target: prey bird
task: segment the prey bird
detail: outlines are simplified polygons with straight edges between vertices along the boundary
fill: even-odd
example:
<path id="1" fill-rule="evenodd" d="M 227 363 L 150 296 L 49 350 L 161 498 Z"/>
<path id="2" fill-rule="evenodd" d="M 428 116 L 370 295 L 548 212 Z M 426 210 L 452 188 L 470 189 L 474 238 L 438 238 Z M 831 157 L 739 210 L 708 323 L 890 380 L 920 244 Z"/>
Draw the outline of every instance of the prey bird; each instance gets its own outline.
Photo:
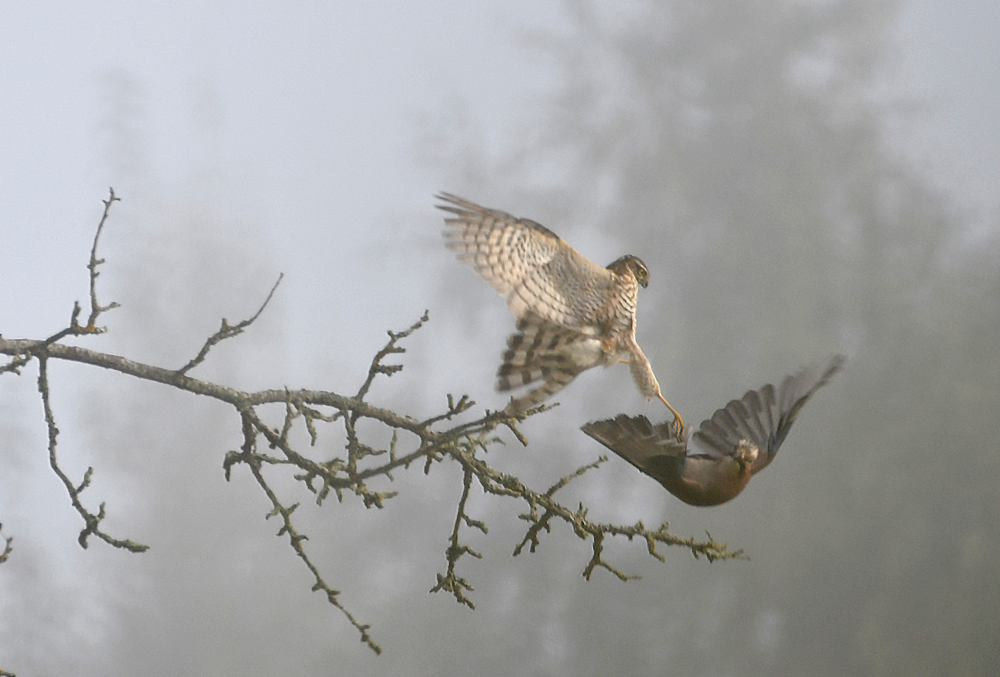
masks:
<path id="1" fill-rule="evenodd" d="M 769 383 L 758 390 L 750 390 L 740 399 L 731 401 L 705 421 L 693 435 L 694 448 L 689 447 L 686 431 L 674 422 L 652 424 L 646 417 L 621 414 L 614 418 L 587 423 L 582 430 L 664 486 L 668 491 L 687 504 L 698 506 L 715 506 L 731 500 L 744 489 L 752 476 L 770 464 L 805 403 L 842 368 L 845 358 L 838 354 L 823 366 L 805 368 L 783 380 L 779 388 Z"/>

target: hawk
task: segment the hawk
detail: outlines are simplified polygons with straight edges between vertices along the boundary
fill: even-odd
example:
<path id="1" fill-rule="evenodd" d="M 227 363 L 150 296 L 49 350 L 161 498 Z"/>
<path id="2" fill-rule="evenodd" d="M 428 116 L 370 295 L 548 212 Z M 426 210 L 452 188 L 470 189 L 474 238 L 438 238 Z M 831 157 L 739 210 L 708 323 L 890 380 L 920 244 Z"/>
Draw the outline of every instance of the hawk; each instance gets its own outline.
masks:
<path id="1" fill-rule="evenodd" d="M 663 397 L 652 368 L 635 339 L 635 322 L 638 288 L 648 286 L 649 270 L 638 256 L 625 255 L 604 268 L 582 255 L 550 230 L 535 222 L 482 206 L 448 193 L 440 193 L 438 208 L 448 213 L 444 235 L 447 248 L 455 251 L 459 260 L 471 263 L 477 273 L 505 299 L 507 307 L 516 320 L 516 333 L 509 336 L 497 375 L 497 389 L 502 392 L 530 386 L 527 392 L 512 399 L 506 410 L 517 413 L 539 404 L 561 390 L 582 372 L 599 365 L 627 362 L 637 387 L 647 399 L 659 398 L 672 412 L 678 425 L 683 426 L 682 418 Z"/>
<path id="2" fill-rule="evenodd" d="M 810 367 L 784 379 L 779 389 L 769 383 L 758 390 L 748 391 L 740 400 L 733 400 L 704 421 L 692 437 L 697 449 L 688 449 L 686 432 L 668 422 L 653 425 L 645 416 L 632 417 L 622 414 L 610 419 L 587 423 L 582 430 L 664 486 L 671 493 L 686 503 L 697 506 L 715 506 L 729 501 L 743 490 L 752 476 L 769 465 L 783 442 L 799 412 L 811 396 L 841 369 L 846 358 L 838 354 L 828 362 L 825 368 Z"/>

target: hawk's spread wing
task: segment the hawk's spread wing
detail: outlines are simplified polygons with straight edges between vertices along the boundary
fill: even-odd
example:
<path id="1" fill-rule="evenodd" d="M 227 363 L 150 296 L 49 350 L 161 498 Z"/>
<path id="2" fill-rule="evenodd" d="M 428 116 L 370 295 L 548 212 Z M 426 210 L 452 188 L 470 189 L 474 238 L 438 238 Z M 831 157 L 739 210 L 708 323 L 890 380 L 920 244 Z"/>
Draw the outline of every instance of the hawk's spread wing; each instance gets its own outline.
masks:
<path id="1" fill-rule="evenodd" d="M 612 273 L 579 253 L 551 231 L 531 220 L 517 218 L 499 210 L 489 209 L 448 193 L 440 193 L 437 197 L 444 202 L 439 208 L 454 215 L 445 219 L 447 226 L 444 234 L 447 246 L 456 252 L 459 259 L 471 263 L 477 272 L 506 300 L 508 309 L 519 320 L 529 311 L 542 318 L 561 326 L 580 329 L 591 325 L 598 310 L 606 300 L 613 282 Z"/>

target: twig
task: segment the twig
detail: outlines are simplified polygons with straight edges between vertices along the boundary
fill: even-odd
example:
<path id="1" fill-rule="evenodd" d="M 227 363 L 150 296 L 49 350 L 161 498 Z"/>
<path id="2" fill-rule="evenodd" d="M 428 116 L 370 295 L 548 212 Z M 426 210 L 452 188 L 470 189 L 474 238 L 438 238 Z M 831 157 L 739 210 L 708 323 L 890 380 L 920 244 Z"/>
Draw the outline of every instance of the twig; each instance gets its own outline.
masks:
<path id="1" fill-rule="evenodd" d="M 65 337 L 71 335 L 101 334 L 105 332 L 106 328 L 96 326 L 97 319 L 103 312 L 120 307 L 117 302 L 113 302 L 106 306 L 101 306 L 97 300 L 96 283 L 99 273 L 97 267 L 103 264 L 106 260 L 97 258 L 97 250 L 100 237 L 110 213 L 111 206 L 120 199 L 115 194 L 113 188 L 109 188 L 109 198 L 102 201 L 104 205 L 103 213 L 95 233 L 88 265 L 89 278 L 90 313 L 86 325 L 80 325 L 78 321 L 79 316 L 82 311 L 79 302 L 75 302 L 69 326 L 45 340 L 47 344 L 53 344 Z"/>
<path id="2" fill-rule="evenodd" d="M 0 374 L 9 373 L 20 375 L 20 369 L 28 363 L 32 358 L 31 354 L 14 354 L 6 365 L 0 366 Z"/>
<path id="3" fill-rule="evenodd" d="M 2 553 L 0 553 L 0 564 L 6 562 L 8 558 L 12 551 L 12 545 L 13 537 L 4 537 L 2 534 L 2 524 L 0 524 L 0 540 L 3 540 L 4 544 L 4 549 Z"/>
<path id="4" fill-rule="evenodd" d="M 89 287 L 91 306 L 91 310 L 86 327 L 82 329 L 84 333 L 104 333 L 106 328 L 96 328 L 96 321 L 101 313 L 119 307 L 117 302 L 101 307 L 97 299 L 96 284 L 99 273 L 96 268 L 105 262 L 104 258 L 97 259 L 98 243 L 105 224 L 108 218 L 112 204 L 120 200 L 115 194 L 113 188 L 109 188 L 109 198 L 103 201 L 105 207 L 94 237 L 89 262 L 87 267 L 89 271 Z"/>
<path id="5" fill-rule="evenodd" d="M 226 318 L 222 319 L 220 329 L 208 339 L 195 357 L 177 371 L 177 373 L 183 375 L 204 361 L 212 347 L 222 341 L 239 335 L 259 317 L 270 302 L 278 286 L 283 278 L 283 273 L 281 273 L 261 306 L 253 316 L 234 325 L 229 325 Z"/>
<path id="6" fill-rule="evenodd" d="M 462 395 L 456 403 L 451 393 L 447 394 L 447 411 L 442 414 L 434 416 L 422 421 L 421 425 L 427 427 L 443 420 L 450 420 L 454 417 L 469 410 L 476 403 L 466 395 Z"/>
<path id="7" fill-rule="evenodd" d="M 458 560 L 463 556 L 468 554 L 478 559 L 482 559 L 482 555 L 470 547 L 459 543 L 459 532 L 463 521 L 469 526 L 480 530 L 483 534 L 487 534 L 488 530 L 482 521 L 472 519 L 466 514 L 465 509 L 472 482 L 473 472 L 470 467 L 466 467 L 463 479 L 463 491 L 458 506 L 449 546 L 446 550 L 446 557 L 449 564 L 445 575 L 437 574 L 437 583 L 429 592 L 436 592 L 442 590 L 450 592 L 455 596 L 456 600 L 474 610 L 474 604 L 463 592 L 475 590 L 464 578 L 456 575 L 455 570 Z"/>
<path id="8" fill-rule="evenodd" d="M 390 341 L 376 354 L 371 363 L 367 377 L 355 397 L 358 400 L 363 400 L 376 376 L 382 374 L 389 376 L 402 370 L 402 365 L 383 365 L 382 360 L 388 355 L 405 353 L 405 349 L 396 345 L 399 340 L 407 337 L 426 323 L 430 317 L 426 309 L 421 318 L 407 329 L 401 332 L 387 331 Z"/>
<path id="9" fill-rule="evenodd" d="M 71 499 L 72 504 L 83 519 L 86 525 L 78 537 L 78 541 L 83 548 L 89 547 L 87 541 L 90 535 L 95 535 L 112 546 L 135 552 L 145 552 L 149 547 L 129 540 L 114 539 L 99 528 L 100 523 L 105 517 L 105 504 L 101 502 L 97 516 L 90 512 L 81 504 L 80 495 L 90 484 L 94 468 L 89 467 L 85 473 L 82 482 L 76 487 L 58 465 L 56 453 L 58 430 L 51 407 L 47 371 L 47 355 L 38 356 L 39 366 L 38 388 L 43 402 L 44 415 L 48 430 L 48 445 L 50 466 L 63 483 Z"/>

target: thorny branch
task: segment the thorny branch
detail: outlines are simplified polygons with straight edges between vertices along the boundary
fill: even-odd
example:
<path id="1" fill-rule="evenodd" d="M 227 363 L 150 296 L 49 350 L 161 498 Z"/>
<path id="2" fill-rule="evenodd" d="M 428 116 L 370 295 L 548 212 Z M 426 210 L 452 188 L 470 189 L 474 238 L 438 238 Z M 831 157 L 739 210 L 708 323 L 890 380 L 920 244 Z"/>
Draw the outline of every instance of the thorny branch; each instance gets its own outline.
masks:
<path id="1" fill-rule="evenodd" d="M 223 319 L 221 329 L 207 339 L 199 353 L 180 369 L 170 370 L 59 342 L 64 337 L 103 333 L 96 323 L 100 314 L 118 305 L 101 306 L 97 299 L 98 240 L 116 197 L 111 190 L 95 236 L 89 264 L 91 312 L 85 325 L 79 324 L 80 305 L 75 303 L 69 326 L 45 340 L 0 338 L 0 353 L 11 357 L 0 373 L 17 373 L 35 359 L 39 366 L 38 386 L 48 432 L 50 463 L 84 522 L 79 541 L 84 548 L 91 534 L 112 545 L 141 553 L 147 546 L 112 537 L 99 528 L 106 511 L 102 502 L 96 515 L 84 507 L 79 496 L 89 486 L 93 471 L 90 467 L 76 486 L 58 465 L 56 453 L 58 431 L 52 407 L 47 365 L 51 359 L 81 362 L 219 400 L 233 406 L 240 420 L 243 441 L 239 450 L 226 453 L 222 466 L 228 480 L 234 466 L 245 465 L 273 506 L 267 517 L 280 517 L 279 536 L 287 535 L 292 549 L 314 577 L 313 591 L 323 591 L 328 601 L 359 631 L 361 641 L 377 653 L 382 650 L 369 633 L 370 625 L 361 623 L 340 601 L 340 592 L 328 585 L 305 547 L 307 536 L 298 530 L 292 518 L 299 502 L 286 503 L 274 490 L 266 477 L 287 467 L 318 506 L 333 492 L 340 503 L 353 494 L 368 508 L 381 508 L 398 493 L 368 484 L 392 482 L 394 472 L 421 466 L 426 474 L 435 463 L 456 462 L 463 468 L 462 489 L 445 555 L 448 567 L 431 591 L 449 591 L 459 603 L 475 608 L 466 594 L 474 587 L 456 571 L 460 559 L 467 554 L 479 559 L 482 555 L 460 539 L 465 526 L 487 535 L 487 524 L 467 514 L 468 501 L 475 485 L 484 493 L 525 504 L 526 511 L 519 516 L 528 526 L 513 555 L 539 547 L 541 532 L 550 533 L 554 524 L 565 524 L 579 539 L 591 542 L 592 555 L 582 572 L 588 580 L 596 568 L 603 568 L 623 580 L 633 578 L 603 559 L 605 539 L 620 537 L 644 542 L 649 555 L 663 561 L 657 545 L 680 546 L 709 561 L 742 557 L 742 551 L 731 551 L 710 536 L 704 541 L 672 535 L 666 522 L 654 531 L 646 528 L 641 521 L 632 526 L 592 522 L 584 505 L 571 509 L 556 501 L 555 494 L 572 481 L 606 461 L 604 456 L 558 480 L 544 492 L 533 491 L 516 477 L 497 470 L 476 454 L 501 441 L 497 429 L 506 428 L 523 446 L 528 444 L 517 423 L 552 407 L 538 407 L 520 416 L 488 411 L 475 421 L 454 421 L 475 406 L 464 394 L 457 401 L 449 394 L 445 411 L 421 421 L 365 401 L 377 376 L 391 377 L 402 370 L 402 364 L 385 364 L 386 358 L 406 352 L 398 343 L 427 322 L 427 313 L 404 332 L 389 332 L 389 341 L 373 358 L 366 379 L 353 397 L 326 391 L 281 389 L 247 392 L 190 377 L 187 373 L 204 361 L 215 344 L 241 334 L 263 313 L 281 280 L 280 276 L 255 315 L 233 326 Z M 344 453 L 319 460 L 296 448 L 290 435 L 298 424 L 308 433 L 311 447 L 317 445 L 322 425 L 339 422 L 343 427 Z M 382 449 L 357 431 L 359 420 L 374 419 L 392 433 L 390 443 Z M 279 428 L 266 424 L 258 409 L 268 405 L 283 407 L 284 416 Z M 10 537 L 0 562 L 10 554 Z M 437 429 L 444 422 L 452 427 Z"/>

